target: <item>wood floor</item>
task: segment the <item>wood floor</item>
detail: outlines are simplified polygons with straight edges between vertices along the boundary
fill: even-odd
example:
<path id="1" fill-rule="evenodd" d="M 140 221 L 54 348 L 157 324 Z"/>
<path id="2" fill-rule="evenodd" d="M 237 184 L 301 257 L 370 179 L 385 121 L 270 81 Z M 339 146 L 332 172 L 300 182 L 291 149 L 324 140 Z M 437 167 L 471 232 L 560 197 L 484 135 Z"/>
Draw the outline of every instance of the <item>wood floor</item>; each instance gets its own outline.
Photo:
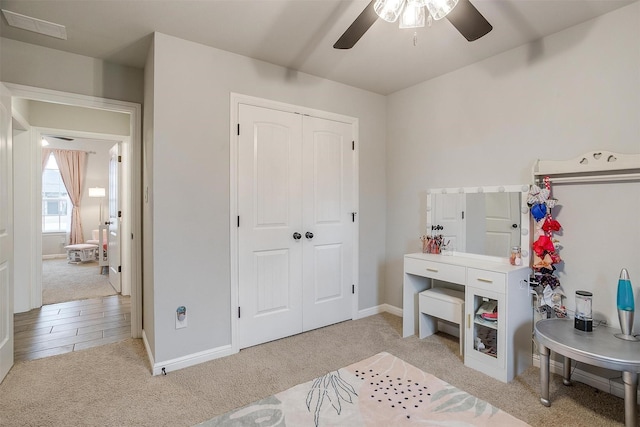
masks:
<path id="1" fill-rule="evenodd" d="M 14 315 L 14 361 L 31 360 L 61 354 L 119 341 L 131 337 L 131 312 L 130 297 L 115 295 L 107 297 L 81 300 L 48 305 L 27 312 Z"/>

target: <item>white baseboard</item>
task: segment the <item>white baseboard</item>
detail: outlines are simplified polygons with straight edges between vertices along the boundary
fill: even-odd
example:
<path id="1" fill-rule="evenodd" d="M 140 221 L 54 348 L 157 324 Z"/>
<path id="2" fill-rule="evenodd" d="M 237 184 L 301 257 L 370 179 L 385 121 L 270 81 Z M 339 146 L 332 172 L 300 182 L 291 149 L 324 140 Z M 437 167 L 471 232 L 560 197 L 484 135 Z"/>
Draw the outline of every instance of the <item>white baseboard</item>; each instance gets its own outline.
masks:
<path id="1" fill-rule="evenodd" d="M 42 259 L 62 259 L 67 258 L 67 254 L 50 254 L 46 255 L 42 255 Z"/>
<path id="2" fill-rule="evenodd" d="M 617 377 L 611 379 L 602 377 L 582 370 L 576 367 L 572 367 L 571 376 L 572 381 L 580 382 L 605 392 L 624 399 L 624 384 L 621 378 L 621 374 Z M 563 363 L 550 359 L 550 372 L 563 376 Z M 540 366 L 540 359 L 538 354 L 533 354 L 533 365 L 539 368 Z M 640 398 L 640 391 L 636 398 Z M 571 366 L 575 366 L 575 362 Z"/>
<path id="3" fill-rule="evenodd" d="M 358 319 L 367 317 L 385 312 L 389 312 L 391 314 L 401 317 L 403 312 L 401 308 L 396 307 L 389 304 L 383 304 L 376 306 L 366 309 L 358 311 Z"/>
<path id="4" fill-rule="evenodd" d="M 185 368 L 233 354 L 238 353 L 233 350 L 231 345 L 227 345 L 213 349 L 202 351 L 166 361 L 159 362 L 155 362 L 143 329 L 143 340 L 152 368 L 152 374 L 154 376 Z"/>

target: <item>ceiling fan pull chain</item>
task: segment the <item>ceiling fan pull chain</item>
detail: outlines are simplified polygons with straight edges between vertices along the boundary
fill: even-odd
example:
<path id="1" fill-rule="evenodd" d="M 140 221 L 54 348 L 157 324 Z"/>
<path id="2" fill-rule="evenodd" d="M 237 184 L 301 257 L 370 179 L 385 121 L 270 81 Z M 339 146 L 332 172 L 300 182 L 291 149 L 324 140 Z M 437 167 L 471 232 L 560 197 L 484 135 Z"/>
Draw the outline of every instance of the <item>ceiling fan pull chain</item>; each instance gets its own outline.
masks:
<path id="1" fill-rule="evenodd" d="M 413 39 L 413 45 L 416 46 L 417 44 L 417 32 L 414 32 Z"/>

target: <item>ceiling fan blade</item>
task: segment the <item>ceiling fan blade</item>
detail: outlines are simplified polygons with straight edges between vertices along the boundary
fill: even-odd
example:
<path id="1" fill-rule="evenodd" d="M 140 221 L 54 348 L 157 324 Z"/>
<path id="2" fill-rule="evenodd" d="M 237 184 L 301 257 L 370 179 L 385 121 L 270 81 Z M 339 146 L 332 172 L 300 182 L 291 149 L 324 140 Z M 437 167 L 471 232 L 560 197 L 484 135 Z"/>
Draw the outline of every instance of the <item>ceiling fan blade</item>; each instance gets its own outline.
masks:
<path id="1" fill-rule="evenodd" d="M 482 37 L 491 31 L 493 27 L 475 7 L 469 0 L 460 0 L 453 10 L 446 15 L 446 19 L 469 41 L 474 41 Z"/>
<path id="2" fill-rule="evenodd" d="M 72 138 L 60 136 L 51 136 L 54 138 L 67 141 L 73 141 L 74 139 Z"/>
<path id="3" fill-rule="evenodd" d="M 352 48 L 373 24 L 378 19 L 378 15 L 375 12 L 374 7 L 375 0 L 372 0 L 342 35 L 333 46 L 336 49 L 348 49 Z"/>

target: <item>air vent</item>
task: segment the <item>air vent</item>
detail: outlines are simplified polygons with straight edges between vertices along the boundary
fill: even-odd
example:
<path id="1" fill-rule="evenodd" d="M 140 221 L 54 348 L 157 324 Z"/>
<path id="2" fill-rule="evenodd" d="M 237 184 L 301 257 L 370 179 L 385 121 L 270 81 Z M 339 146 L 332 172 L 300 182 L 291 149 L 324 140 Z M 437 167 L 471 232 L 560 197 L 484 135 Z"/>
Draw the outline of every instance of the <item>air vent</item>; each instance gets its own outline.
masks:
<path id="1" fill-rule="evenodd" d="M 42 20 L 2 9 L 2 11 L 7 21 L 10 26 L 65 40 L 67 39 L 66 28 L 65 26 Z"/>

